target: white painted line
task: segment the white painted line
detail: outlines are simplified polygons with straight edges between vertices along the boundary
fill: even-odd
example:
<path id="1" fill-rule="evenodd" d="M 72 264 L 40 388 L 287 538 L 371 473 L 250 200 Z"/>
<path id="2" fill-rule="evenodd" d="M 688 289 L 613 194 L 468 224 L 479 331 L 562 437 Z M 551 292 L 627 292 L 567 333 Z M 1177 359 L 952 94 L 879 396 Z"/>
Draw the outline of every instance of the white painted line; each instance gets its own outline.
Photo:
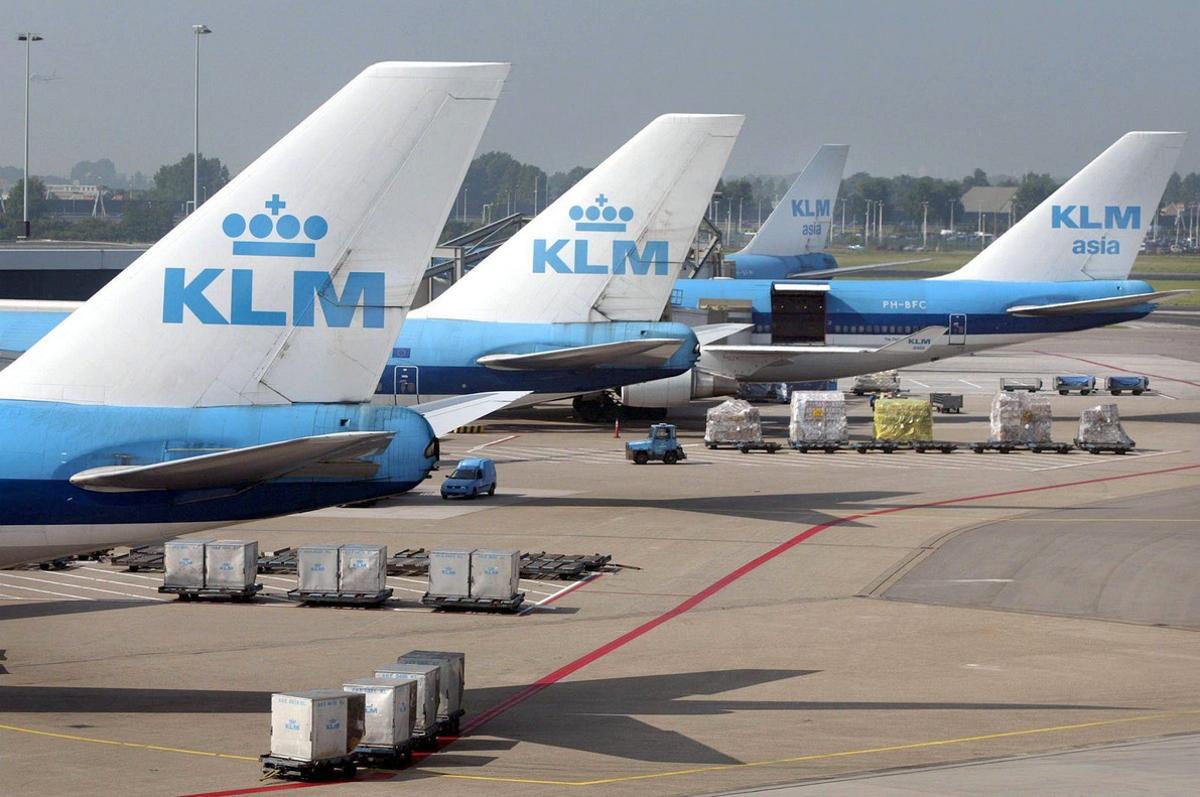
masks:
<path id="1" fill-rule="evenodd" d="M 14 584 L 5 584 L 1 582 L 6 588 L 10 588 L 28 591 L 59 596 L 73 600 L 92 601 L 97 600 L 94 598 L 74 595 L 47 590 L 35 588 Z"/>
<path id="2" fill-rule="evenodd" d="M 108 583 L 131 588 L 139 588 L 149 590 L 156 590 L 156 588 L 148 585 L 137 584 L 109 579 L 104 579 L 86 576 L 64 571 L 54 571 L 55 575 L 92 581 L 99 583 Z"/>
<path id="3" fill-rule="evenodd" d="M 0 599 L 7 600 L 32 600 L 35 598 L 15 596 L 0 593 Z"/>
<path id="4" fill-rule="evenodd" d="M 600 574 L 594 573 L 584 578 L 575 582 L 531 605 L 526 607 L 518 612 L 518 616 L 524 615 L 547 602 L 556 598 L 567 594 L 583 586 L 588 583 Z"/>
<path id="5" fill-rule="evenodd" d="M 1180 449 L 1150 453 L 1129 455 L 1116 455 L 1108 454 L 1094 455 L 1081 451 L 1076 454 L 1087 458 L 1082 461 L 1060 465 L 1045 467 L 1037 469 L 1039 472 L 1044 471 L 1063 469 L 1091 465 L 1110 464 L 1114 462 L 1125 462 L 1161 456 L 1182 453 Z"/>
<path id="6" fill-rule="evenodd" d="M 80 569 L 103 573 L 110 575 L 119 575 L 131 578 L 135 578 L 152 581 L 161 582 L 163 577 L 145 576 L 140 574 L 94 567 L 92 566 L 81 566 Z"/>
<path id="7" fill-rule="evenodd" d="M 974 579 L 951 579 L 945 580 L 949 583 L 1010 583 L 1014 580 L 1010 578 L 976 578 Z"/>
<path id="8" fill-rule="evenodd" d="M 260 579 L 267 579 L 286 582 L 287 583 L 295 583 L 296 579 L 282 577 L 280 576 L 274 576 L 266 574 L 259 574 L 258 577 Z"/>
<path id="9" fill-rule="evenodd" d="M 478 451 L 516 438 L 520 436 L 519 434 L 513 434 L 505 437 L 476 446 L 468 450 L 467 453 L 474 453 Z"/>
<path id="10" fill-rule="evenodd" d="M 983 389 L 982 386 L 961 378 L 957 380 L 977 389 Z"/>
<path id="11" fill-rule="evenodd" d="M 927 389 L 931 386 L 923 382 L 917 380 L 910 377 L 907 377 L 909 381 L 923 388 Z"/>
<path id="12" fill-rule="evenodd" d="M 155 596 L 148 596 L 83 585 L 79 585 L 71 584 L 49 579 L 39 579 L 23 576 L 19 576 L 10 573 L 5 575 L 14 578 L 25 579 L 39 583 L 47 584 L 66 588 L 70 588 L 94 591 L 109 594 L 113 594 L 143 600 L 161 601 L 166 599 Z"/>
<path id="13" fill-rule="evenodd" d="M 389 576 L 388 578 L 397 581 L 403 581 L 411 583 L 422 584 L 428 584 L 427 580 L 415 579 L 414 578 L 402 577 Z"/>

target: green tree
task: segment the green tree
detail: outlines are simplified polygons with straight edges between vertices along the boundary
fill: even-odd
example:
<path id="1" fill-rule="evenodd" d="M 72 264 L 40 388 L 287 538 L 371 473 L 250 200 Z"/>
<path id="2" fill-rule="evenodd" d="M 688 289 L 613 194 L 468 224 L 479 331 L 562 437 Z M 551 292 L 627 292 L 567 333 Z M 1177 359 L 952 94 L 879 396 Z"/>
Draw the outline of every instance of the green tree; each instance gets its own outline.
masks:
<path id="1" fill-rule="evenodd" d="M 1018 189 L 1014 197 L 1017 212 L 1021 215 L 1026 214 L 1054 192 L 1058 187 L 1058 183 L 1048 174 L 1039 174 L 1030 171 L 1022 177 Z"/>
<path id="2" fill-rule="evenodd" d="M 962 189 L 965 194 L 971 187 L 981 186 L 985 187 L 990 185 L 986 172 L 980 168 L 976 168 L 971 175 L 964 178 L 961 182 Z"/>
<path id="3" fill-rule="evenodd" d="M 135 200 L 126 202 L 118 229 L 121 238 L 128 241 L 155 242 L 173 228 L 176 202 L 167 200 Z"/>
<path id="4" fill-rule="evenodd" d="M 1163 204 L 1169 204 L 1180 201 L 1181 187 L 1182 180 L 1179 172 L 1173 172 L 1168 181 L 1162 199 Z"/>
<path id="5" fill-rule="evenodd" d="M 30 177 L 29 219 L 35 219 L 43 217 L 48 210 L 49 202 L 47 198 L 45 185 L 39 177 Z M 18 180 L 13 186 L 5 203 L 5 214 L 8 218 L 20 221 L 23 217 L 24 180 Z"/>
<path id="6" fill-rule="evenodd" d="M 154 175 L 154 183 L 153 194 L 155 199 L 169 202 L 180 203 L 191 200 L 193 196 L 193 155 L 187 154 L 178 163 L 161 166 Z M 201 203 L 230 181 L 228 170 L 217 158 L 205 158 L 202 154 L 199 163 L 198 183 Z"/>

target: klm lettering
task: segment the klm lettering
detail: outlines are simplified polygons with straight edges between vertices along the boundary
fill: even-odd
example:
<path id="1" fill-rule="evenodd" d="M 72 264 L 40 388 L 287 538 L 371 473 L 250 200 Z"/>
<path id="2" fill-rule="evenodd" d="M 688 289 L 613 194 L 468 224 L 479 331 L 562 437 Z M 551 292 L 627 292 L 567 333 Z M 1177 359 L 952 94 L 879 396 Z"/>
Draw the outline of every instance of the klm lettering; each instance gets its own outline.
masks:
<path id="1" fill-rule="evenodd" d="M 815 200 L 803 199 L 791 200 L 791 208 L 793 217 L 815 217 L 822 218 L 830 216 L 831 204 L 831 200 L 827 199 L 819 199 Z"/>
<path id="2" fill-rule="evenodd" d="M 164 277 L 163 322 L 170 324 L 184 323 L 185 311 L 205 325 L 288 326 L 289 310 L 256 308 L 254 304 L 254 271 L 250 269 L 231 269 L 229 282 L 228 317 L 218 309 L 207 291 L 226 270 L 219 268 L 202 269 L 189 279 L 184 268 L 166 268 Z M 293 273 L 290 315 L 292 325 L 300 327 L 317 325 L 317 308 L 321 307 L 319 316 L 327 327 L 350 327 L 360 306 L 362 328 L 382 328 L 384 323 L 385 277 L 384 272 L 350 272 L 340 293 L 333 284 L 330 273 L 321 271 L 297 271 Z"/>
<path id="3" fill-rule="evenodd" d="M 599 259 L 594 263 L 589 249 L 589 241 L 585 239 L 548 241 L 536 238 L 533 242 L 532 273 L 593 274 L 610 274 L 617 275 L 630 274 L 642 276 L 652 272 L 657 276 L 667 276 L 671 272 L 667 241 L 647 241 L 640 251 L 635 241 L 614 240 L 611 246 L 611 258 L 607 261 Z"/>
<path id="4" fill-rule="evenodd" d="M 1052 209 L 1052 228 L 1087 230 L 1141 229 L 1141 206 L 1105 206 L 1102 212 L 1096 212 L 1087 206 L 1064 205 L 1053 205 Z M 1121 254 L 1120 242 L 1103 235 L 1098 238 L 1079 238 L 1072 241 L 1072 254 L 1103 255 Z"/>

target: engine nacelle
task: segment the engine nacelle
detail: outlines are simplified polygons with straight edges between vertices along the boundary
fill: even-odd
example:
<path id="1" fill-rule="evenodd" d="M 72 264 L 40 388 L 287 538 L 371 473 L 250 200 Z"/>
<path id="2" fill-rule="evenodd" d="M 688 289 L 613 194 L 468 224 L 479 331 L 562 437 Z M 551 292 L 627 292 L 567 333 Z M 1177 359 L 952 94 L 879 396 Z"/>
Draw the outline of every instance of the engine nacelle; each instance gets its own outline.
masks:
<path id="1" fill-rule="evenodd" d="M 661 408 L 677 406 L 687 403 L 693 399 L 707 398 L 724 395 L 734 395 L 738 387 L 736 380 L 693 369 L 673 377 L 621 387 L 621 403 L 628 406 Z"/>

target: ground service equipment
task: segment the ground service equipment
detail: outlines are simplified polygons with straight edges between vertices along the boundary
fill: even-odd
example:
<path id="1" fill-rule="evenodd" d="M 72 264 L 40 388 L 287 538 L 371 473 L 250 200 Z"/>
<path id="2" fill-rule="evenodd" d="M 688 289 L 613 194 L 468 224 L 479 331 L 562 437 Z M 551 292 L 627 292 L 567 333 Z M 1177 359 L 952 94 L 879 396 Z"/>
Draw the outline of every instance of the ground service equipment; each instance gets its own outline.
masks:
<path id="1" fill-rule="evenodd" d="M 363 694 L 365 701 L 365 724 L 363 736 L 354 752 L 357 763 L 373 766 L 392 766 L 410 763 L 412 759 L 413 739 L 417 693 L 417 681 L 388 678 L 361 678 L 344 684 L 344 691 Z"/>
<path id="2" fill-rule="evenodd" d="M 435 665 L 439 666 L 439 697 L 438 720 L 450 723 L 452 732 L 457 733 L 459 729 L 459 719 L 464 713 L 465 663 L 465 654 L 461 652 L 426 651 L 415 650 L 398 657 L 398 663 L 407 664 Z"/>
<path id="3" fill-rule="evenodd" d="M 271 695 L 271 751 L 259 757 L 264 773 L 279 776 L 291 776 L 306 779 L 324 779 L 339 771 L 346 777 L 353 777 L 357 768 L 353 753 L 364 733 L 365 719 L 365 695 L 337 690 L 311 690 Z"/>
<path id="4" fill-rule="evenodd" d="M 413 730 L 414 746 L 418 749 L 429 749 L 435 745 L 437 736 L 443 729 L 438 722 L 438 715 L 440 696 L 439 678 L 440 666 L 436 664 L 429 665 L 402 663 L 379 666 L 374 673 L 376 678 L 407 680 L 416 682 L 415 719 Z"/>
<path id="5" fill-rule="evenodd" d="M 676 436 L 676 428 L 673 424 L 659 423 L 651 426 L 648 438 L 644 440 L 627 442 L 625 448 L 625 458 L 641 466 L 651 460 L 660 460 L 665 464 L 674 464 L 678 461 L 686 459 L 686 455 Z"/>

